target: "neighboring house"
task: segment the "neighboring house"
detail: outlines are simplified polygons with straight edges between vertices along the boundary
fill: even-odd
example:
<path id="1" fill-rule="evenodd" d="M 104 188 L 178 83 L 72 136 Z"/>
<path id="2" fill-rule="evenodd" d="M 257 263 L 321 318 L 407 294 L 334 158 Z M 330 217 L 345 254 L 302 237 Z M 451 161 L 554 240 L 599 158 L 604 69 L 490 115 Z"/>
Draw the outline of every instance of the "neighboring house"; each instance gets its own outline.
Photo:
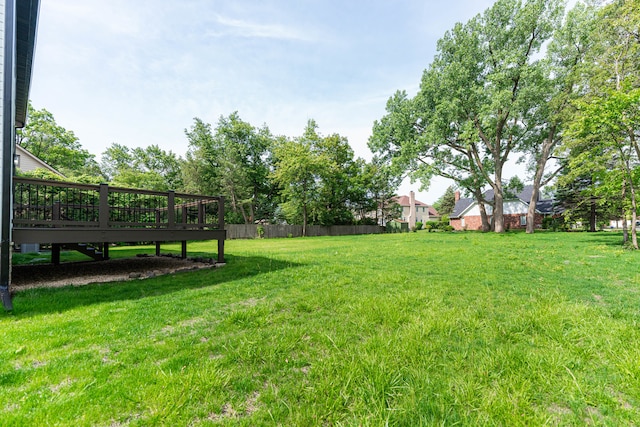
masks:
<path id="1" fill-rule="evenodd" d="M 22 172 L 28 172 L 32 171 L 36 169 L 44 169 L 49 171 L 64 178 L 64 175 L 37 157 L 21 146 L 16 144 L 16 149 L 14 157 L 14 161 L 16 169 Z"/>
<path id="2" fill-rule="evenodd" d="M 460 193 L 456 191 L 456 201 L 453 213 L 450 216 L 450 225 L 456 230 L 482 230 L 482 225 L 480 211 L 477 201 L 473 198 L 460 198 Z M 505 229 L 525 229 L 527 224 L 527 220 L 526 216 L 534 187 L 530 185 L 525 187 L 515 198 L 505 198 L 504 203 L 504 219 Z M 536 206 L 536 211 L 534 220 L 535 228 L 541 228 L 543 217 L 554 215 L 554 205 L 552 200 L 548 199 L 538 199 Z M 485 204 L 489 221 L 491 222 L 492 208 L 489 204 Z M 490 202 L 493 198 L 493 190 L 490 190 L 485 193 L 485 198 Z"/>
<path id="3" fill-rule="evenodd" d="M 410 222 L 412 198 L 414 202 L 415 212 L 415 222 L 422 222 L 423 224 L 429 221 L 436 221 L 440 220 L 440 216 L 436 210 L 431 206 L 415 199 L 413 190 L 408 197 L 405 195 L 396 197 L 392 199 L 402 207 L 402 213 L 399 219 L 402 221 Z"/>

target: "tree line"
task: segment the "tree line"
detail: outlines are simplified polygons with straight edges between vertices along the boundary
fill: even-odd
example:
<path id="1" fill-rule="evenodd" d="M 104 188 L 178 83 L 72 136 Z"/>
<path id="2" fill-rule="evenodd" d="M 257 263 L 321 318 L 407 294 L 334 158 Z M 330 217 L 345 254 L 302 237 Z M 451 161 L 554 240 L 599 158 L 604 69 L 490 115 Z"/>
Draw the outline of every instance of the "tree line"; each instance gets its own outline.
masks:
<path id="1" fill-rule="evenodd" d="M 392 216 L 396 211 L 392 199 L 399 182 L 386 165 L 375 158 L 370 163 L 356 157 L 346 138 L 337 134 L 322 136 L 314 119 L 309 121 L 300 137 L 273 136 L 266 125 L 256 127 L 241 119 L 237 112 L 219 118 L 215 127 L 199 118 L 185 131 L 187 150 L 184 159 L 171 151 L 165 151 L 157 145 L 132 148 L 114 142 L 102 153 L 100 161 L 83 148 L 74 133 L 58 125 L 50 112 L 45 109 L 36 110 L 30 104 L 27 125 L 18 132 L 18 143 L 73 181 L 91 183 L 107 182 L 116 186 L 164 191 L 171 191 L 226 196 L 225 221 L 229 223 L 249 223 L 267 222 L 303 224 L 303 234 L 307 225 L 340 225 L 361 223 L 378 224 L 380 215 Z M 50 172 L 39 170 L 27 175 L 57 179 Z"/>
<path id="2" fill-rule="evenodd" d="M 490 8 L 465 23 L 458 23 L 437 42 L 437 53 L 423 73 L 418 94 L 411 96 L 400 90 L 387 101 L 386 114 L 374 123 L 369 145 L 375 156 L 370 163 L 355 157 L 346 138 L 337 134 L 322 135 L 312 119 L 299 137 L 273 136 L 266 125 L 258 128 L 242 120 L 236 112 L 219 118 L 215 126 L 197 118 L 185 132 L 188 148 L 184 159 L 155 145 L 133 149 L 115 143 L 106 149 L 99 163 L 79 143 L 73 133 L 58 126 L 49 111 L 30 108 L 28 125 L 19 133 L 19 143 L 68 176 L 87 181 L 106 181 L 122 186 L 226 195 L 228 223 L 280 222 L 333 225 L 366 221 L 366 212 L 385 217 L 393 216 L 391 198 L 401 179 L 408 174 L 426 186 L 436 174 L 453 180 L 456 188 L 478 200 L 484 231 L 504 232 L 504 201 L 515 187 L 505 179 L 505 164 L 516 161 L 526 163 L 534 189 L 529 205 L 527 232 L 533 232 L 536 203 L 543 186 L 552 192 L 567 221 L 582 222 L 595 231 L 596 224 L 610 218 L 622 218 L 625 240 L 638 247 L 636 232 L 640 167 L 640 0 L 578 3 L 567 12 L 565 0 L 498 0 Z M 452 187 L 439 202 L 446 211 L 452 209 Z M 491 201 L 483 198 L 487 188 L 494 190 Z"/>
<path id="3" fill-rule="evenodd" d="M 419 92 L 411 98 L 405 91 L 397 91 L 387 102 L 386 114 L 375 122 L 369 144 L 372 151 L 392 165 L 395 173 L 407 172 L 427 185 L 436 174 L 453 180 L 457 186 L 479 202 L 484 230 L 504 231 L 503 207 L 506 184 L 503 174 L 506 162 L 516 160 L 527 163 L 534 187 L 527 219 L 527 232 L 533 232 L 535 208 L 540 189 L 556 178 L 554 190 L 569 219 L 593 222 L 596 209 L 602 218 L 616 217 L 636 219 L 640 150 L 638 139 L 640 125 L 640 0 L 613 0 L 600 7 L 596 2 L 579 3 L 565 14 L 566 2 L 559 0 L 497 0 L 493 6 L 465 23 L 457 24 L 438 41 L 436 55 L 422 76 Z M 493 188 L 494 200 L 485 200 L 483 194 L 487 187 Z M 485 206 L 492 208 L 493 225 L 489 220 Z M 632 244 L 638 246 L 633 225 Z"/>

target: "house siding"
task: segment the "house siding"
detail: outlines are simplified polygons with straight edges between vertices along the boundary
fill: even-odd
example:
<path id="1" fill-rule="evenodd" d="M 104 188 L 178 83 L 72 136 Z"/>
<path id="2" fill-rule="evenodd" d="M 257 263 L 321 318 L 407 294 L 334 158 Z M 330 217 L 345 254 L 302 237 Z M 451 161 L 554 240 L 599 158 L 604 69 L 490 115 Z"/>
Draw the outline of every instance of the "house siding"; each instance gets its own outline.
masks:
<path id="1" fill-rule="evenodd" d="M 0 31 L 0 69 L 4 71 L 5 61 L 5 18 L 6 18 L 5 14 L 6 0 L 0 0 L 0 27 L 3 31 Z M 4 108 L 0 108 L 0 141 L 4 141 L 4 123 L 6 115 Z M 0 72 L 0 88 L 4 88 L 5 78 L 5 72 Z M 4 105 L 4 90 L 0 90 L 0 105 Z M 3 156 L 3 150 L 0 150 L 0 164 L 2 164 Z M 3 203 L 2 198 L 1 191 L 0 194 L 0 203 Z"/>
<path id="2" fill-rule="evenodd" d="M 17 168 L 22 172 L 28 172 L 33 171 L 37 169 L 44 169 L 62 177 L 65 176 L 47 164 L 37 157 L 20 146 L 16 144 L 16 153 L 19 157 L 19 163 Z"/>
<path id="3" fill-rule="evenodd" d="M 424 205 L 420 205 L 416 204 L 416 221 L 425 223 L 426 222 L 432 220 L 429 214 L 428 206 Z M 401 220 L 408 221 L 410 213 L 410 206 L 402 206 L 402 213 Z"/>

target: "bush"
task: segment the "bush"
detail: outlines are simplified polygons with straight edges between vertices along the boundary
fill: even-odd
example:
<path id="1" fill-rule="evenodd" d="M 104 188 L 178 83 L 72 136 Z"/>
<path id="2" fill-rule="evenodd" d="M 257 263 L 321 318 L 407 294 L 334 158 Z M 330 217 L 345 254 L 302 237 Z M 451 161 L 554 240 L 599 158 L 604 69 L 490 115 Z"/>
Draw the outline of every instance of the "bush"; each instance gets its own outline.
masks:
<path id="1" fill-rule="evenodd" d="M 548 216 L 542 219 L 542 229 L 548 229 L 554 231 L 567 231 L 567 226 L 565 222 L 563 217 L 558 217 L 556 218 Z"/>
<path id="2" fill-rule="evenodd" d="M 450 225 L 445 225 L 443 228 L 444 231 L 454 231 L 454 227 Z"/>
<path id="3" fill-rule="evenodd" d="M 426 225 L 430 226 L 430 230 L 431 229 L 435 230 L 440 228 L 440 223 L 436 221 L 428 221 L 427 220 Z"/>
<path id="4" fill-rule="evenodd" d="M 421 230 L 423 227 L 423 223 L 421 222 L 416 222 L 415 227 L 416 230 Z"/>
<path id="5" fill-rule="evenodd" d="M 431 232 L 432 227 L 430 223 L 429 225 L 428 223 L 424 225 L 424 229 L 428 231 L 426 232 Z"/>

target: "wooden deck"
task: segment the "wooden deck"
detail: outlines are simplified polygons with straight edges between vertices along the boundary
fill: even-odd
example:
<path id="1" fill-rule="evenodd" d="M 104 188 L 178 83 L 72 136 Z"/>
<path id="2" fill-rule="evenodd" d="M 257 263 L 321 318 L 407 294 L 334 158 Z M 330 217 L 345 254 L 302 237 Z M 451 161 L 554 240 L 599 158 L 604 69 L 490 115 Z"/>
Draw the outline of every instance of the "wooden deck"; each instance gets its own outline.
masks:
<path id="1" fill-rule="evenodd" d="M 218 262 L 224 262 L 224 242 L 226 235 L 224 228 L 224 197 L 207 196 L 111 187 L 106 184 L 94 185 L 14 177 L 13 242 L 17 244 L 33 243 L 58 245 L 88 243 L 100 244 L 108 251 L 108 243 L 125 242 L 156 242 L 157 253 L 161 242 L 183 242 L 183 257 L 186 256 L 186 242 L 196 240 L 218 240 Z"/>

